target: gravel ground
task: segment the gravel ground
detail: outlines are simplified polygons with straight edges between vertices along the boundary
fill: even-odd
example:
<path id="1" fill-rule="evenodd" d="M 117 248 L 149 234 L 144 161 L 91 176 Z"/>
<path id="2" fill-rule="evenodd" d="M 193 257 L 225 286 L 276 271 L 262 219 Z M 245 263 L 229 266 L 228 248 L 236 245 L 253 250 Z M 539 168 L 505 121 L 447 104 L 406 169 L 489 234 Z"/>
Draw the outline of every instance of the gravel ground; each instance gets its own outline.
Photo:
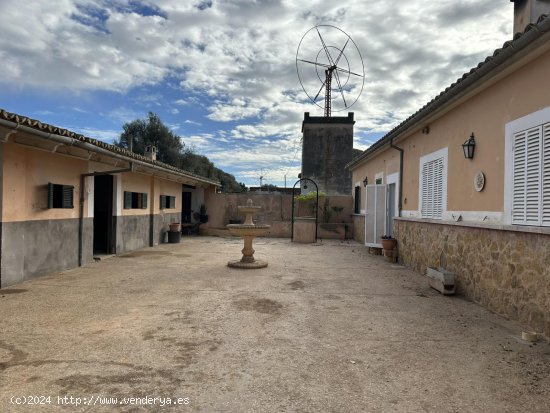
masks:
<path id="1" fill-rule="evenodd" d="M 246 270 L 227 268 L 226 262 L 240 257 L 241 241 L 231 238 L 185 237 L 180 244 L 168 244 L 102 260 L 81 268 L 32 280 L 0 291 L 0 412 L 98 411 L 217 412 L 550 412 L 550 344 L 544 341 L 532 345 L 521 340 L 522 327 L 461 298 L 442 296 L 427 286 L 426 278 L 398 265 L 387 263 L 383 257 L 369 255 L 364 247 L 354 242 L 326 241 L 313 245 L 292 244 L 288 240 L 260 239 L 255 241 L 256 257 L 270 262 L 266 269 Z"/>

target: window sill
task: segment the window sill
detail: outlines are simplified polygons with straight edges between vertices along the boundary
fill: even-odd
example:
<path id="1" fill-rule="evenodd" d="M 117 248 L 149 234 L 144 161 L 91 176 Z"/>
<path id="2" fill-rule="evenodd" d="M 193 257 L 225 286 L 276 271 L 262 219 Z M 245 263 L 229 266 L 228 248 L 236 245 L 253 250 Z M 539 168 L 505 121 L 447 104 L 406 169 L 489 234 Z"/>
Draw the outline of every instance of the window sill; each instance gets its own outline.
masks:
<path id="1" fill-rule="evenodd" d="M 485 229 L 505 231 L 528 233 L 547 235 L 550 235 L 550 227 L 529 226 L 513 225 L 489 223 L 478 222 L 460 221 L 459 222 L 443 220 L 427 219 L 408 217 L 396 217 L 393 219 L 400 221 L 405 221 L 423 223 L 464 227 Z"/>

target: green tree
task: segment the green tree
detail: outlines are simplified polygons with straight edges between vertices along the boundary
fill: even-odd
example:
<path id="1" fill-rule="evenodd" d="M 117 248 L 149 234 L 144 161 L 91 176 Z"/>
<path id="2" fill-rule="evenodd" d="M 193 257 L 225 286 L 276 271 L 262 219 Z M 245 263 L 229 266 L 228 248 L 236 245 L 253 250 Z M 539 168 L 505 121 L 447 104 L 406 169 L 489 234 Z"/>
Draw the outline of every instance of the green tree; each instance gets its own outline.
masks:
<path id="1" fill-rule="evenodd" d="M 233 175 L 229 174 L 218 168 L 205 156 L 196 154 L 193 149 L 186 146 L 181 138 L 170 130 L 155 113 L 149 112 L 147 118 L 134 120 L 123 125 L 123 131 L 119 139 L 115 141 L 115 145 L 129 150 L 131 140 L 133 153 L 144 154 L 146 145 L 154 145 L 157 149 L 157 160 L 203 177 L 221 181 L 221 192 L 242 192 L 246 190 L 246 185 L 238 183 Z"/>
<path id="2" fill-rule="evenodd" d="M 140 154 L 144 154 L 145 147 L 148 145 L 154 145 L 157 149 L 157 159 L 162 162 L 175 166 L 179 164 L 179 159 L 184 148 L 184 146 L 179 136 L 175 135 L 160 119 L 156 114 L 149 112 L 146 119 L 137 119 L 123 125 L 123 132 L 120 137 L 119 141 L 115 143 L 119 146 L 128 149 L 130 148 L 130 140 L 133 140 L 133 152 Z"/>

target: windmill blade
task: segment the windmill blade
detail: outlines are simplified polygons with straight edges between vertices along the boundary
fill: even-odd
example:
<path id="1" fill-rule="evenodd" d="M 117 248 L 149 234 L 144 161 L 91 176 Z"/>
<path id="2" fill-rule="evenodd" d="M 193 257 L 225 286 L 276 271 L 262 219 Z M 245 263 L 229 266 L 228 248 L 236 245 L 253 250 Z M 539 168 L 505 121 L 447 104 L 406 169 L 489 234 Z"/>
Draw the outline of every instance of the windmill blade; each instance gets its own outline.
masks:
<path id="1" fill-rule="evenodd" d="M 334 71 L 334 73 L 338 86 L 340 92 L 344 103 L 345 108 L 347 109 L 348 106 L 347 105 L 344 95 L 342 86 L 338 75 L 337 71 Z"/>
<path id="2" fill-rule="evenodd" d="M 344 50 L 346 47 L 349 41 L 349 36 L 345 44 L 341 50 L 340 53 L 337 58 L 334 64 L 337 65 L 340 59 L 343 54 Z"/>
<path id="3" fill-rule="evenodd" d="M 318 66 L 324 67 L 326 68 L 330 67 L 329 65 L 316 62 L 300 59 L 296 59 L 299 61 L 311 64 Z"/>
<path id="4" fill-rule="evenodd" d="M 364 75 L 359 74 L 352 72 L 348 70 L 342 69 L 337 67 L 336 70 L 336 71 L 344 73 L 353 75 L 364 78 Z"/>
<path id="5" fill-rule="evenodd" d="M 334 62 L 322 37 L 317 27 L 316 26 L 316 30 L 318 34 L 328 59 L 331 66 L 334 66 Z"/>
<path id="6" fill-rule="evenodd" d="M 326 81 L 327 80 L 323 81 L 322 85 L 315 97 L 314 100 L 315 101 L 316 101 L 322 90 L 325 86 L 326 85 Z"/>

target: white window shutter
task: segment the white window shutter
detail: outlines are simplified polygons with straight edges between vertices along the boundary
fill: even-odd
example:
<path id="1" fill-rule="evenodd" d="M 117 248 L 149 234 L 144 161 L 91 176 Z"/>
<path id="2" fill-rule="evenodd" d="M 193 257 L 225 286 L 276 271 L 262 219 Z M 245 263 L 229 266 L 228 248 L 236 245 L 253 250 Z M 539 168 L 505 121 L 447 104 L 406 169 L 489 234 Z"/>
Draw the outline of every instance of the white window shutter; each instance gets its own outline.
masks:
<path id="1" fill-rule="evenodd" d="M 443 214 L 443 188 L 444 184 L 443 179 L 444 163 L 443 158 L 439 158 L 422 164 L 422 171 L 421 194 L 422 198 L 421 203 L 421 216 L 424 218 L 430 218 L 441 219 Z"/>
<path id="2" fill-rule="evenodd" d="M 513 144 L 513 190 L 512 223 L 515 224 L 525 224 L 525 220 L 526 210 L 525 205 L 526 165 L 525 156 L 526 158 L 526 142 L 527 134 L 525 130 L 514 135 Z"/>
<path id="3" fill-rule="evenodd" d="M 542 127 L 538 127 L 527 130 L 526 159 L 526 225 L 540 225 L 540 219 L 541 167 L 541 155 Z"/>
<path id="4" fill-rule="evenodd" d="M 434 218 L 443 218 L 443 159 L 439 158 L 434 161 Z"/>
<path id="5" fill-rule="evenodd" d="M 550 123 L 543 125 L 542 161 L 542 176 L 541 181 L 542 185 L 541 198 L 541 221 L 542 226 L 550 226 Z"/>
<path id="6" fill-rule="evenodd" d="M 421 216 L 424 218 L 428 217 L 428 213 L 427 209 L 428 205 L 428 163 L 422 164 L 422 171 L 421 194 L 422 198 L 421 203 Z"/>

